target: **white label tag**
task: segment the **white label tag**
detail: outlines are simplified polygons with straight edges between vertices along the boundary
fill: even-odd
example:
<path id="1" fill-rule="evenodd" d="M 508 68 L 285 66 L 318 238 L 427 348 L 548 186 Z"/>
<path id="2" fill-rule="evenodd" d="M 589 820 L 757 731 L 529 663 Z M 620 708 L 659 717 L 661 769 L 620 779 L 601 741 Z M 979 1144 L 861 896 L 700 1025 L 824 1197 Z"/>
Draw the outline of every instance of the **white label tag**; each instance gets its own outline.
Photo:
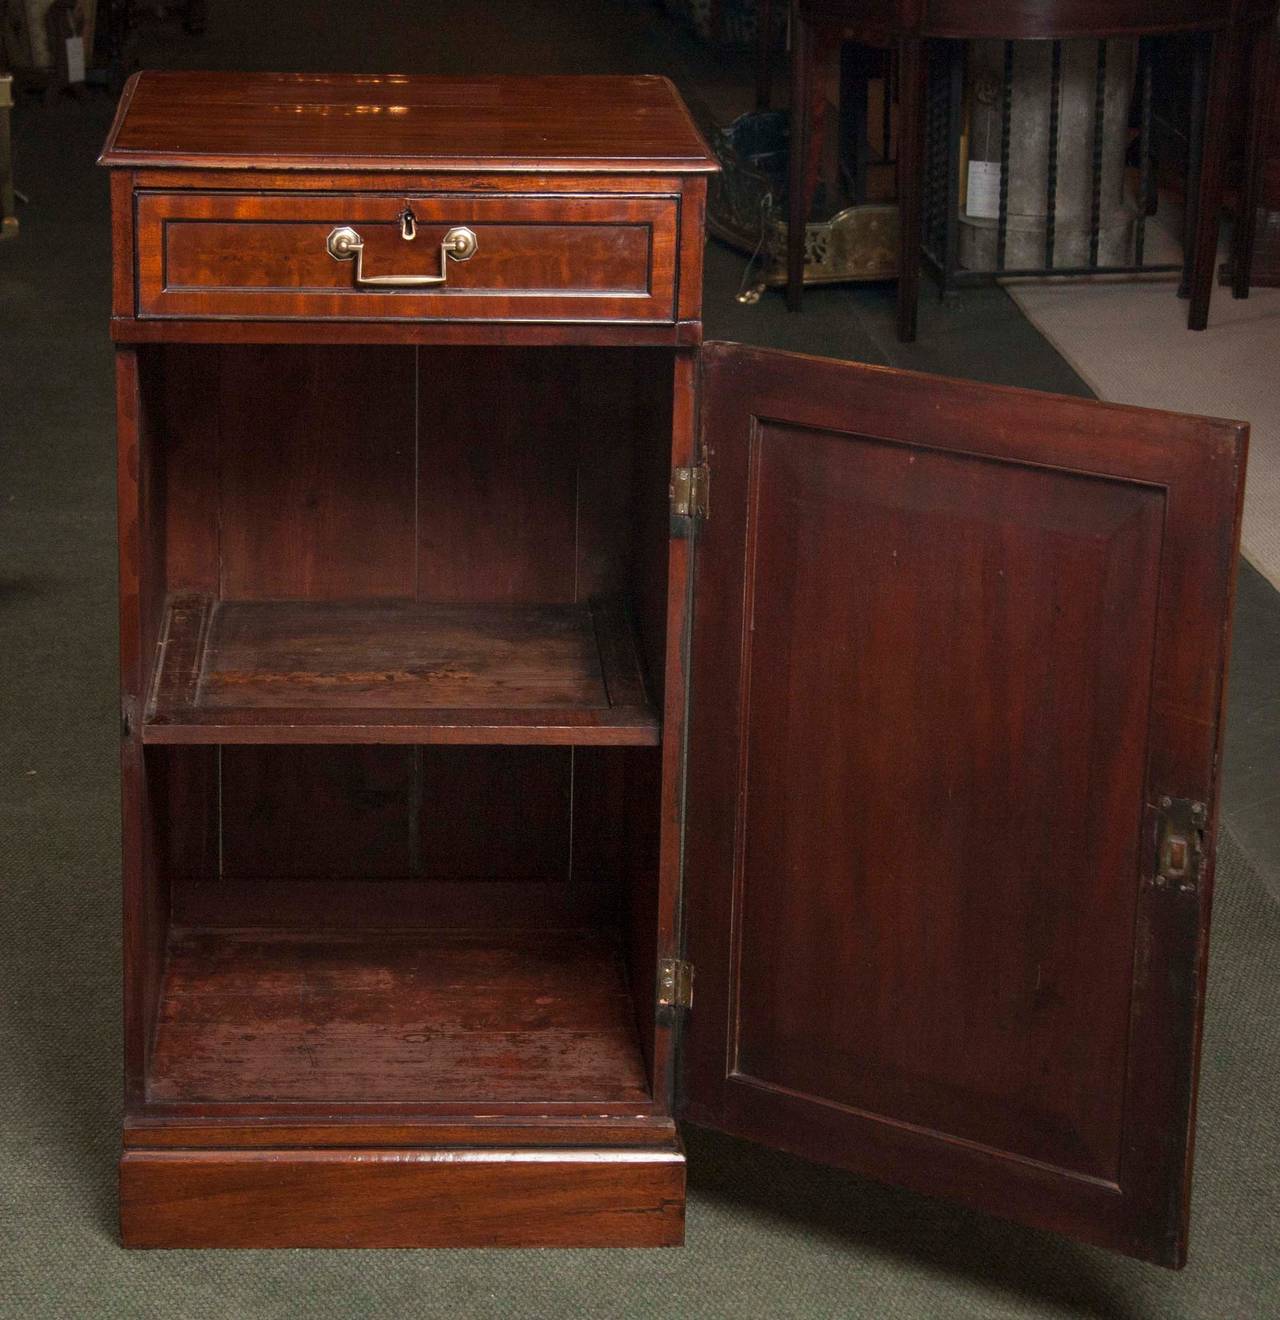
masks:
<path id="1" fill-rule="evenodd" d="M 66 57 L 68 82 L 72 84 L 81 83 L 85 81 L 85 60 L 83 39 L 80 35 L 66 38 Z"/>
<path id="2" fill-rule="evenodd" d="M 971 160 L 969 164 L 966 204 L 966 212 L 970 217 L 994 219 L 998 218 L 1001 174 L 1000 162 Z"/>

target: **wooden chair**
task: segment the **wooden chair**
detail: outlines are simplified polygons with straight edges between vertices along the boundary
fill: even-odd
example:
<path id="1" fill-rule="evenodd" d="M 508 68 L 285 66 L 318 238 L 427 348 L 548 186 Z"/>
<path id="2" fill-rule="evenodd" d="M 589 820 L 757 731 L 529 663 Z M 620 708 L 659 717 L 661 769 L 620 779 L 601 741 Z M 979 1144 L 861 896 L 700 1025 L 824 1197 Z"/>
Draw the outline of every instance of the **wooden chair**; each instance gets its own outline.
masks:
<path id="1" fill-rule="evenodd" d="M 1247 79 L 1250 86 L 1243 204 L 1232 244 L 1233 295 L 1247 297 L 1249 263 L 1252 251 L 1261 121 L 1265 110 L 1267 33 L 1276 13 L 1276 0 L 989 0 L 978 6 L 970 0 L 792 0 L 791 66 L 793 115 L 789 212 L 787 304 L 792 311 L 801 309 L 807 200 L 805 177 L 813 78 L 814 28 L 841 28 L 856 42 L 897 49 L 900 85 L 898 175 L 900 218 L 900 269 L 898 289 L 898 337 L 905 342 L 915 340 L 920 273 L 926 79 L 925 42 L 931 39 L 1057 40 L 1075 38 L 1123 38 L 1190 33 L 1210 34 L 1212 42 L 1203 124 L 1201 166 L 1189 215 L 1195 216 L 1188 237 L 1189 329 L 1206 327 L 1214 273 L 1232 88 Z"/>

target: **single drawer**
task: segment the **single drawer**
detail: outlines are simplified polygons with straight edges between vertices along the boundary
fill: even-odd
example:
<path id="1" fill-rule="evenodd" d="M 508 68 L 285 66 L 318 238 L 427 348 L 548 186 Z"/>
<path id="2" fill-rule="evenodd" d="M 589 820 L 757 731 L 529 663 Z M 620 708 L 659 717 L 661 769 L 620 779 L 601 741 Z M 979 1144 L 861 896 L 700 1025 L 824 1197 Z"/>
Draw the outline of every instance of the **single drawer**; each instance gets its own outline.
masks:
<path id="1" fill-rule="evenodd" d="M 306 193 L 256 194 L 142 191 L 136 195 L 137 275 L 136 314 L 148 318 L 584 321 L 672 322 L 675 318 L 679 210 L 677 196 L 522 195 Z"/>

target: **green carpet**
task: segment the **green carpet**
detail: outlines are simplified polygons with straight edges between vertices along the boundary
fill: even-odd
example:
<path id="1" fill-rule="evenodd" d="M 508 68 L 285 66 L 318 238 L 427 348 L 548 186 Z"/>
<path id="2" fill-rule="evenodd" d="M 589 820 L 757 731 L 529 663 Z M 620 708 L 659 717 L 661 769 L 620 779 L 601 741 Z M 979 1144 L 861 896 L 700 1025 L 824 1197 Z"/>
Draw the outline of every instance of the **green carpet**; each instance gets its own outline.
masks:
<path id="1" fill-rule="evenodd" d="M 1280 911 L 1230 839 L 1223 847 L 1207 1035 L 1191 1265 L 1179 1276 L 695 1131 L 687 1132 L 692 1167 L 687 1248 L 677 1251 L 124 1253 L 114 1239 L 120 1060 L 118 845 L 116 764 L 113 462 L 105 180 L 90 167 L 111 107 L 103 99 L 24 108 L 19 126 L 21 185 L 32 194 L 20 241 L 0 246 L 0 828 L 0 1315 L 17 1317 L 428 1316 L 844 1316 L 895 1317 L 1109 1316 L 1222 1320 L 1280 1315 L 1280 1120 L 1274 1103 L 1280 1067 Z M 723 252 L 712 261 L 719 332 L 791 341 L 808 322 L 808 349 L 885 360 L 891 352 L 892 297 L 884 290 L 864 295 L 857 325 L 838 314 L 856 301 L 838 290 L 819 295 L 800 323 L 767 306 L 758 319 L 728 302 L 741 267 Z M 1067 371 L 998 293 L 981 294 L 982 340 L 962 309 L 918 350 L 952 373 L 983 374 L 975 354 L 989 353 L 993 371 Z"/>

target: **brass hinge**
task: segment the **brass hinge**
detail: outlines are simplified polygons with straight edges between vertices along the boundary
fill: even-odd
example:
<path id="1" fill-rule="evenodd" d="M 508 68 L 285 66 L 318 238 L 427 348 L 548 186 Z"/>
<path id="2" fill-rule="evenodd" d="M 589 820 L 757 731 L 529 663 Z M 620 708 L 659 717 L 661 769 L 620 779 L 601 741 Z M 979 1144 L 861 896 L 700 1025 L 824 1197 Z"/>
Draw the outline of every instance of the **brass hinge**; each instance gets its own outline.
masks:
<path id="1" fill-rule="evenodd" d="M 694 966 L 681 959 L 667 958 L 659 960 L 658 973 L 658 1008 L 688 1008 L 692 1007 Z"/>
<path id="2" fill-rule="evenodd" d="M 1195 892 L 1199 885 L 1204 864 L 1204 832 L 1207 825 L 1207 809 L 1203 802 L 1165 796 L 1160 799 L 1160 809 L 1157 833 L 1157 853 L 1154 882 L 1157 887 L 1175 889 L 1185 893 Z"/>
<path id="3" fill-rule="evenodd" d="M 709 470 L 705 463 L 690 467 L 677 467 L 673 470 L 670 487 L 671 513 L 678 517 L 698 517 L 704 519 L 709 518 Z"/>

